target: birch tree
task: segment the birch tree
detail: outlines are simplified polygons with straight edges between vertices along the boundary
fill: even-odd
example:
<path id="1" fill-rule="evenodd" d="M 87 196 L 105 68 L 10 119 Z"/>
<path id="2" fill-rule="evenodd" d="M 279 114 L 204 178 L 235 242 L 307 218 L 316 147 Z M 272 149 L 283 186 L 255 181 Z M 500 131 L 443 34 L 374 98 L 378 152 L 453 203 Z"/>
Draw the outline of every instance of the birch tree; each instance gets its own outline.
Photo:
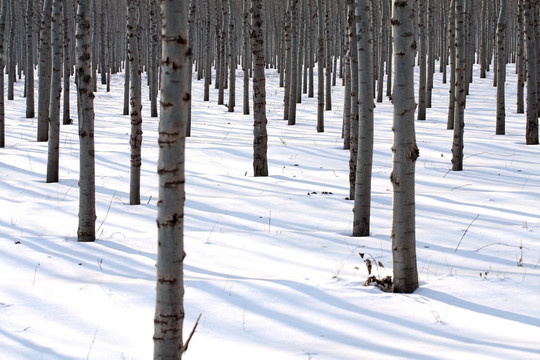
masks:
<path id="1" fill-rule="evenodd" d="M 51 29 L 52 61 L 51 85 L 50 94 L 48 119 L 49 119 L 48 159 L 47 164 L 47 174 L 46 181 L 49 183 L 54 182 L 58 182 L 59 178 L 59 157 L 60 135 L 60 111 L 62 87 L 63 54 L 62 41 L 62 12 L 63 0 L 53 0 L 52 5 Z"/>
<path id="2" fill-rule="evenodd" d="M 392 146 L 393 162 L 391 177 L 393 188 L 392 232 L 391 236 L 392 242 L 393 268 L 394 280 L 393 291 L 400 293 L 411 293 L 419 286 L 416 259 L 415 218 L 415 162 L 419 155 L 415 137 L 414 116 L 416 106 L 414 96 L 414 64 L 416 44 L 414 37 L 414 7 L 417 0 L 393 0 L 392 26 L 394 45 L 394 54 L 393 121 L 394 141 Z"/>
<path id="3" fill-rule="evenodd" d="M 324 132 L 324 93 L 325 89 L 324 84 L 324 64 L 325 60 L 324 51 L 324 29 L 323 6 L 323 0 L 317 0 L 317 9 L 318 31 L 318 50 L 317 54 L 318 72 L 317 109 L 317 132 Z"/>
<path id="4" fill-rule="evenodd" d="M 79 186 L 80 190 L 79 201 L 79 223 L 77 233 L 79 242 L 89 242 L 95 240 L 95 222 L 96 218 L 95 201 L 95 162 L 94 139 L 94 95 L 92 89 L 92 76 L 90 59 L 91 41 L 91 16 L 92 0 L 79 0 L 77 11 L 76 45 L 77 55 L 76 69 L 78 78 L 77 85 L 78 111 L 80 151 L 80 171 Z"/>
<path id="5" fill-rule="evenodd" d="M 497 72 L 496 74 L 497 80 L 496 103 L 497 101 L 496 120 L 496 135 L 505 135 L 505 92 L 506 68 L 506 55 L 507 57 L 506 48 L 506 0 L 500 0 L 500 6 L 497 25 Z"/>
<path id="6" fill-rule="evenodd" d="M 4 37 L 5 39 L 5 27 L 7 12 L 7 0 L 1 0 L 0 7 L 0 148 L 5 147 L 5 111 L 4 88 L 4 78 L 5 56 Z M 13 11 L 13 8 L 10 10 Z"/>
<path id="7" fill-rule="evenodd" d="M 254 124 L 254 155 L 253 160 L 254 176 L 268 176 L 267 151 L 267 143 L 268 139 L 266 127 L 267 123 L 266 110 L 265 66 L 264 39 L 263 33 L 262 0 L 251 0 L 251 46 L 253 57 L 253 102 Z"/>
<path id="8" fill-rule="evenodd" d="M 373 79 L 371 15 L 372 9 L 370 0 L 357 0 L 356 16 L 357 20 L 358 56 L 358 99 L 359 103 L 358 140 L 358 150 L 356 170 L 354 203 L 353 214 L 353 236 L 369 236 L 370 222 L 371 184 L 373 149 L 373 139 L 374 135 L 373 114 L 374 106 Z"/>
<path id="9" fill-rule="evenodd" d="M 455 60 L 455 70 L 454 119 L 454 128 L 452 150 L 452 171 L 459 171 L 463 170 L 464 127 L 464 116 L 466 97 L 466 81 L 467 53 L 465 42 L 465 20 L 466 16 L 465 9 L 465 2 L 468 0 L 454 0 L 455 4 L 455 45 L 456 49 Z"/>
<path id="10" fill-rule="evenodd" d="M 538 114 L 539 116 L 537 97 L 537 92 L 538 92 L 536 75 L 537 73 L 537 61 L 536 56 L 537 52 L 536 45 L 536 41 L 535 20 L 536 22 L 535 13 L 537 14 L 535 7 L 536 0 L 524 0 L 524 17 L 526 38 L 527 58 L 527 71 L 526 122 L 526 143 L 529 145 L 536 145 L 539 143 L 538 126 Z"/>
<path id="11" fill-rule="evenodd" d="M 130 146 L 131 151 L 130 164 L 130 205 L 136 205 L 140 204 L 140 180 L 141 158 L 142 132 L 142 114 L 141 85 L 141 77 L 139 47 L 139 33 L 140 7 L 139 0 L 128 0 L 127 15 L 128 51 L 128 59 L 130 63 L 130 117 L 131 123 Z"/>
<path id="12" fill-rule="evenodd" d="M 154 324 L 154 352 L 153 356 L 154 360 L 181 359 L 184 349 L 182 333 L 184 317 L 184 307 L 183 303 L 184 291 L 183 277 L 184 241 L 185 164 L 185 141 L 188 112 L 191 105 L 191 96 L 189 84 L 191 80 L 191 65 L 189 58 L 191 51 L 188 41 L 188 0 L 161 0 L 161 41 L 162 45 L 161 82 L 158 171 L 159 179 L 159 194 L 157 224 L 158 235 L 156 301 Z"/>
<path id="13" fill-rule="evenodd" d="M 33 64 L 34 52 L 33 35 L 34 31 L 33 20 L 34 15 L 33 8 L 33 0 L 27 0 L 26 19 L 26 57 L 25 72 L 26 114 L 26 118 L 33 118 L 35 115 L 34 88 L 34 69 Z"/>
<path id="14" fill-rule="evenodd" d="M 39 76 L 38 93 L 38 119 L 37 124 L 38 128 L 37 133 L 37 141 L 48 141 L 49 113 L 51 78 L 51 18 L 52 0 L 44 0 L 43 4 L 40 33 L 39 61 L 38 72 Z"/>

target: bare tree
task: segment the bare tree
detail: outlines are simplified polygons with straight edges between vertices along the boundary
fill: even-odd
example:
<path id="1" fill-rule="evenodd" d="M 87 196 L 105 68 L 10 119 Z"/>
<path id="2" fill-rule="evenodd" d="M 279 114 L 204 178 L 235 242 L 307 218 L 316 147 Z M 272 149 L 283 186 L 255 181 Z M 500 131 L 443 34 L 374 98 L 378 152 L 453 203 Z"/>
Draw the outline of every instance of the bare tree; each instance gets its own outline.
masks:
<path id="1" fill-rule="evenodd" d="M 254 67 L 253 74 L 253 101 L 254 123 L 254 155 L 253 160 L 254 176 L 268 176 L 267 151 L 267 143 L 268 139 L 266 127 L 267 123 L 266 112 L 266 100 L 265 77 L 264 73 L 265 68 L 264 38 L 263 33 L 262 0 L 251 0 L 251 46 L 253 57 L 253 63 Z"/>
<path id="2" fill-rule="evenodd" d="M 538 114 L 539 116 L 537 97 L 537 92 L 538 92 L 536 75 L 537 73 L 537 58 L 535 22 L 537 18 L 535 17 L 536 11 L 536 0 L 524 0 L 524 16 L 526 35 L 527 59 L 527 105 L 526 116 L 527 120 L 526 127 L 526 143 L 529 145 L 536 145 L 539 143 L 538 126 Z"/>
<path id="3" fill-rule="evenodd" d="M 191 80 L 191 65 L 189 61 L 190 47 L 188 40 L 187 20 L 188 16 L 188 0 L 175 1 L 161 0 L 161 12 L 162 26 L 161 31 L 162 59 L 159 140 L 159 155 L 158 164 L 159 186 L 158 216 L 157 218 L 158 234 L 156 301 L 154 324 L 154 360 L 181 359 L 184 349 L 182 333 L 184 317 L 183 299 L 184 295 L 183 266 L 184 253 L 184 213 L 185 191 L 185 144 L 188 110 L 191 105 L 191 96 L 189 84 Z"/>
<path id="4" fill-rule="evenodd" d="M 91 41 L 91 16 L 92 0 L 79 0 L 77 12 L 76 44 L 77 54 L 77 87 L 80 155 L 80 171 L 79 186 L 80 190 L 79 203 L 79 222 L 77 234 L 79 242 L 89 242 L 95 240 L 95 222 L 96 218 L 95 203 L 95 171 L 94 136 L 94 95 L 92 89 L 92 76 L 90 59 Z"/>
<path id="5" fill-rule="evenodd" d="M 51 87 L 50 91 L 49 110 L 48 118 L 49 122 L 48 158 L 47 165 L 47 174 L 46 181 L 49 183 L 54 182 L 58 182 L 59 178 L 59 161 L 60 131 L 60 108 L 62 88 L 61 84 L 62 80 L 63 56 L 62 41 L 62 12 L 63 0 L 53 0 L 52 5 L 51 29 L 52 61 Z"/>
<path id="6" fill-rule="evenodd" d="M 7 12 L 7 0 L 1 0 L 0 9 L 0 148 L 5 147 L 5 111 L 4 88 L 4 78 L 5 56 L 4 39 L 5 31 L 5 27 Z M 13 8 L 10 10 L 13 11 Z"/>
<path id="7" fill-rule="evenodd" d="M 455 60 L 455 92 L 454 96 L 455 100 L 454 111 L 454 132 L 452 148 L 452 170 L 460 172 L 463 168 L 464 128 L 464 115 L 466 99 L 466 85 L 467 51 L 465 41 L 465 22 L 466 14 L 465 10 L 466 0 L 454 0 L 455 4 L 455 43 L 456 49 Z"/>
<path id="8" fill-rule="evenodd" d="M 25 78 L 26 100 L 26 118 L 33 118 L 35 115 L 34 90 L 34 69 L 33 64 L 34 52 L 33 35 L 34 31 L 33 20 L 34 15 L 33 6 L 33 0 L 27 0 L 26 19 L 26 51 Z"/>
<path id="9" fill-rule="evenodd" d="M 140 5 L 139 0 L 128 0 L 127 15 L 128 55 L 128 59 L 130 63 L 130 114 L 131 124 L 130 147 L 131 151 L 130 168 L 130 205 L 136 205 L 140 204 L 140 180 L 141 158 L 142 132 L 142 111 L 141 88 L 141 76 L 139 46 L 139 24 L 140 16 L 139 12 Z"/>
<path id="10" fill-rule="evenodd" d="M 39 82 L 38 89 L 38 120 L 37 141 L 48 141 L 49 115 L 50 94 L 51 80 L 51 18 L 52 0 L 44 0 L 43 5 L 41 22 L 40 35 L 38 78 Z"/>
<path id="11" fill-rule="evenodd" d="M 393 155 L 393 166 L 391 176 L 393 187 L 392 235 L 392 245 L 394 282 L 393 291 L 400 293 L 411 293 L 419 286 L 416 259 L 415 220 L 415 163 L 419 153 L 416 143 L 414 121 L 414 115 L 416 106 L 414 98 L 414 64 L 416 44 L 414 37 L 414 7 L 417 0 L 394 0 L 393 5 L 393 12 L 392 25 L 394 45 L 394 59 L 393 120 L 394 142 L 392 147 Z"/>
<path id="12" fill-rule="evenodd" d="M 505 135 L 505 95 L 506 67 L 506 59 L 507 55 L 506 48 L 506 0 L 500 0 L 500 6 L 497 27 L 497 71 L 496 75 L 497 79 L 497 90 L 496 131 L 497 135 Z"/>
<path id="13" fill-rule="evenodd" d="M 358 91 L 359 111 L 358 150 L 356 170 L 354 204 L 353 212 L 354 216 L 353 223 L 353 236 L 369 236 L 370 225 L 371 193 L 371 184 L 373 149 L 374 127 L 373 120 L 374 116 L 373 112 L 374 108 L 373 71 L 371 16 L 372 9 L 370 0 L 357 0 L 356 16 L 357 20 L 358 54 L 358 81 L 359 87 Z"/>

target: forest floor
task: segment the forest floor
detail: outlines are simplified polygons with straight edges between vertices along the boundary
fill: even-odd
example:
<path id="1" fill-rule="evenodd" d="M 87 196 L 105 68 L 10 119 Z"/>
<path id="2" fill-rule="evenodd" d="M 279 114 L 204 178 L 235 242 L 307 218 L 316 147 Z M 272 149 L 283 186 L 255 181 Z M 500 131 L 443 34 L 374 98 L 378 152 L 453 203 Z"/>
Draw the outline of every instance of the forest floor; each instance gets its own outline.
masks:
<path id="1" fill-rule="evenodd" d="M 435 74 L 432 108 L 427 110 L 427 121 L 415 121 L 420 155 L 416 167 L 417 261 L 421 287 L 411 295 L 386 293 L 364 283 L 369 274 L 363 260 L 371 259 L 375 276 L 393 275 L 390 243 L 392 188 L 389 178 L 392 164 L 392 106 L 386 97 L 375 109 L 375 143 L 373 169 L 371 237 L 351 238 L 352 202 L 348 200 L 348 151 L 343 150 L 341 134 L 343 86 L 332 87 L 333 110 L 325 112 L 325 133 L 316 133 L 316 98 L 302 97 L 295 127 L 282 120 L 283 93 L 274 70 L 267 70 L 267 99 L 269 143 L 269 177 L 254 178 L 252 168 L 252 116 L 242 115 L 241 85 L 237 86 L 237 106 L 233 114 L 217 104 L 217 90 L 212 89 L 210 102 L 202 102 L 203 81 L 193 80 L 192 137 L 187 140 L 185 242 L 185 333 L 186 338 L 200 313 L 201 319 L 184 359 L 189 360 L 311 359 L 315 360 L 404 359 L 540 359 L 540 146 L 525 146 L 525 115 L 516 113 L 516 78 L 513 65 L 509 65 L 506 92 L 507 131 L 505 136 L 495 136 L 495 92 L 491 77 L 480 79 L 476 68 L 465 115 L 465 149 L 464 172 L 450 171 L 452 132 L 446 129 L 448 85 L 442 84 L 440 72 Z M 97 242 L 79 244 L 76 239 L 78 204 L 78 147 L 77 124 L 61 127 L 60 183 L 45 184 L 47 143 L 36 143 L 36 119 L 24 119 L 23 81 L 16 83 L 16 99 L 6 102 L 6 148 L 0 150 L 0 359 L 148 359 L 152 357 L 155 290 L 158 119 L 149 117 L 149 101 L 145 90 L 141 206 L 129 206 L 129 116 L 122 116 L 123 75 L 112 78 L 112 92 L 106 93 L 100 84 L 96 97 L 96 160 Z M 75 96 L 72 92 L 72 116 L 76 118 Z"/>

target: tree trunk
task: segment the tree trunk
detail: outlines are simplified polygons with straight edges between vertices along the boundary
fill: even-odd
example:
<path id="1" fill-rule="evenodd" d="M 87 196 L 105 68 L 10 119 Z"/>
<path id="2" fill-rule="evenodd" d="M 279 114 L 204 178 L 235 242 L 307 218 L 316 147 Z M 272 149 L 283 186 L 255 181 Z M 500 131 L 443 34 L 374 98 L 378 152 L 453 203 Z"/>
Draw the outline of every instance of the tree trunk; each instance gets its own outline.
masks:
<path id="1" fill-rule="evenodd" d="M 139 11 L 139 0 L 128 0 L 127 14 L 128 54 L 130 65 L 130 116 L 131 124 L 130 147 L 131 151 L 130 168 L 130 205 L 136 205 L 140 204 L 140 181 L 141 159 L 142 131 L 142 123 L 141 82 L 141 77 L 139 47 L 139 22 L 140 18 Z"/>
<path id="2" fill-rule="evenodd" d="M 359 110 L 358 151 L 356 168 L 353 216 L 353 236 L 369 236 L 370 224 L 371 181 L 373 150 L 373 111 L 374 107 L 373 98 L 373 71 L 371 15 L 372 8 L 369 0 L 357 0 L 356 16 L 357 20 L 358 52 L 358 92 Z"/>
<path id="3" fill-rule="evenodd" d="M 426 81 L 427 83 L 426 74 L 427 70 L 426 69 L 426 38 L 425 21 L 426 15 L 424 1 L 418 6 L 419 10 L 418 16 L 419 42 L 418 54 L 419 68 L 418 110 L 418 120 L 426 120 Z"/>
<path id="4" fill-rule="evenodd" d="M 39 82 L 38 89 L 38 102 L 37 141 L 48 141 L 49 115 L 49 108 L 51 85 L 51 18 L 52 0 L 43 0 L 43 9 L 41 22 L 40 35 L 38 78 Z"/>
<path id="5" fill-rule="evenodd" d="M 317 0 L 317 9 L 318 31 L 318 51 L 317 56 L 318 72 L 317 111 L 317 132 L 324 132 L 324 64 L 325 60 L 324 51 L 324 30 L 323 7 L 323 0 Z"/>
<path id="6" fill-rule="evenodd" d="M 159 134 L 158 142 L 159 146 L 158 172 L 159 180 L 159 193 L 157 223 L 158 231 L 156 300 L 154 323 L 154 360 L 181 359 L 184 349 L 182 334 L 183 330 L 184 312 L 183 299 L 184 295 L 183 262 L 185 256 L 184 247 L 185 160 L 185 140 L 188 112 L 191 105 L 191 95 L 188 84 L 191 80 L 191 65 L 188 55 L 191 51 L 188 41 L 187 19 L 188 15 L 188 0 L 173 1 L 169 0 L 161 0 L 161 24 L 162 61 Z"/>
<path id="7" fill-rule="evenodd" d="M 63 124 L 66 125 L 72 124 L 73 120 L 72 122 L 70 111 L 70 81 L 72 68 L 71 66 L 70 43 L 71 38 L 70 34 L 69 19 L 70 13 L 68 3 L 64 3 L 63 10 L 63 23 L 64 27 L 63 32 L 63 89 L 64 94 L 63 99 Z"/>
<path id="8" fill-rule="evenodd" d="M 506 68 L 506 59 L 507 55 L 506 50 L 506 0 L 500 0 L 500 6 L 497 27 L 497 71 L 496 75 L 497 79 L 497 88 L 496 95 L 497 99 L 496 122 L 496 135 L 505 135 L 505 92 Z"/>
<path id="9" fill-rule="evenodd" d="M 243 81 L 243 114 L 248 116 L 250 112 L 249 105 L 249 68 L 251 67 L 251 63 L 248 63 L 250 58 L 249 53 L 250 49 L 249 40 L 249 17 L 248 0 L 243 0 L 243 52 L 242 59 Z"/>
<path id="10" fill-rule="evenodd" d="M 297 69 L 298 61 L 298 43 L 297 26 L 298 18 L 297 14 L 298 0 L 291 0 L 290 13 L 290 36 L 291 40 L 290 63 L 290 74 L 289 78 L 290 82 L 289 99 L 288 106 L 289 104 L 288 117 L 288 125 L 296 125 L 296 102 L 298 81 L 298 67 Z"/>
<path id="11" fill-rule="evenodd" d="M 254 123 L 254 155 L 253 160 L 254 176 L 268 176 L 267 151 L 267 143 L 268 139 L 266 127 L 267 123 L 266 112 L 265 67 L 264 40 L 263 31 L 262 0 L 251 0 L 251 12 L 252 16 L 251 23 L 251 46 L 253 57 L 253 63 L 254 67 L 253 74 L 253 101 Z"/>
<path id="12" fill-rule="evenodd" d="M 457 171 L 463 170 L 464 127 L 464 114 L 466 98 L 466 71 L 467 59 L 465 41 L 465 20 L 466 16 L 465 9 L 465 4 L 467 0 L 455 0 L 455 18 L 456 30 L 455 34 L 456 40 L 455 73 L 455 95 L 454 130 L 452 150 L 452 170 Z"/>
<path id="13" fill-rule="evenodd" d="M 518 9 L 516 29 L 517 40 L 517 60 L 516 58 L 517 65 L 517 69 L 516 69 L 518 77 L 517 85 L 516 112 L 519 114 L 523 114 L 525 111 L 524 100 L 524 88 L 526 73 L 525 45 L 525 34 L 524 19 L 523 0 L 518 0 Z"/>
<path id="14" fill-rule="evenodd" d="M 34 90 L 34 70 L 33 63 L 34 53 L 33 32 L 34 34 L 33 19 L 34 15 L 33 10 L 33 0 L 27 0 L 26 23 L 26 63 L 25 74 L 26 118 L 33 118 L 35 115 Z"/>
<path id="15" fill-rule="evenodd" d="M 1 0 L 0 9 L 0 148 L 5 147 L 5 111 L 4 88 L 4 78 L 5 56 L 4 37 L 5 39 L 5 27 L 7 12 L 7 0 Z"/>
<path id="16" fill-rule="evenodd" d="M 62 89 L 62 69 L 63 65 L 62 40 L 62 12 L 63 0 L 53 0 L 52 7 L 52 25 L 51 29 L 52 51 L 52 70 L 50 94 L 49 124 L 48 156 L 47 167 L 47 175 L 46 179 L 47 183 L 58 182 L 59 178 L 59 156 L 60 134 L 60 108 Z"/>
<path id="17" fill-rule="evenodd" d="M 449 57 L 450 61 L 449 65 L 450 69 L 449 97 L 449 102 L 447 120 L 447 129 L 450 130 L 454 129 L 455 107 L 455 92 L 456 64 L 456 37 L 455 30 L 456 32 L 455 23 L 455 0 L 451 0 L 449 8 L 449 16 L 448 35 Z"/>
<path id="18" fill-rule="evenodd" d="M 90 60 L 91 36 L 91 12 L 92 0 L 87 1 L 79 1 L 77 13 L 76 45 L 77 53 L 77 86 L 79 133 L 80 147 L 80 175 L 79 184 L 80 190 L 79 209 L 78 242 L 89 242 L 95 240 L 95 222 L 96 218 L 95 203 L 95 163 L 94 140 L 94 95 L 92 89 L 92 76 Z"/>
<path id="19" fill-rule="evenodd" d="M 415 220 L 415 162 L 419 155 L 415 137 L 414 114 L 416 105 L 414 98 L 414 61 L 415 57 L 414 20 L 414 8 L 416 0 L 395 0 L 393 4 L 393 13 L 392 24 L 394 44 L 394 59 L 393 120 L 394 142 L 392 147 L 393 155 L 393 166 L 391 176 L 393 189 L 392 232 L 391 234 L 394 278 L 393 291 L 397 293 L 411 293 L 419 287 L 416 259 Z"/>
<path id="20" fill-rule="evenodd" d="M 539 143 L 538 126 L 538 112 L 537 92 L 538 92 L 536 75 L 537 73 L 537 61 L 536 57 L 537 51 L 536 46 L 535 15 L 535 0 L 524 0 L 524 17 L 526 33 L 527 59 L 527 86 L 526 133 L 526 143 L 529 145 L 536 145 Z"/>
<path id="21" fill-rule="evenodd" d="M 234 112 L 235 103 L 236 71 L 236 53 L 235 30 L 235 19 L 234 17 L 232 0 L 229 0 L 229 11 L 230 15 L 228 27 L 229 27 L 229 71 L 230 69 L 229 78 L 229 89 L 228 108 L 228 112 Z"/>
<path id="22" fill-rule="evenodd" d="M 351 105 L 349 123 L 350 121 L 350 136 L 344 140 L 348 142 L 349 154 L 349 199 L 354 201 L 355 193 L 356 171 L 358 155 L 358 143 L 359 113 L 358 92 L 359 88 L 358 83 L 359 74 L 358 67 L 358 38 L 356 9 L 357 5 L 355 0 L 347 0 L 349 15 L 348 13 L 349 28 L 349 43 L 351 87 L 350 93 L 351 97 L 350 101 Z"/>
<path id="23" fill-rule="evenodd" d="M 14 100 L 14 85 L 16 77 L 16 66 L 15 43 L 15 21 L 14 0 L 9 0 L 10 9 L 10 19 L 9 42 L 9 56 L 8 79 L 8 89 L 7 100 Z M 21 67 L 19 63 L 19 68 Z"/>

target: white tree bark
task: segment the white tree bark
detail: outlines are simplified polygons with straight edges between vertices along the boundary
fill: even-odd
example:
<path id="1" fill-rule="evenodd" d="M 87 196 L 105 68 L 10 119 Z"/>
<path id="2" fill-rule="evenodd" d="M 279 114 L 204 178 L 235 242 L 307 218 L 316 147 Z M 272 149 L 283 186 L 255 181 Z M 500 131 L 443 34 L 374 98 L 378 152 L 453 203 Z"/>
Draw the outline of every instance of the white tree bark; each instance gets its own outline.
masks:
<path id="1" fill-rule="evenodd" d="M 415 110 L 416 106 L 414 96 L 414 66 L 416 43 L 414 37 L 414 7 L 417 0 L 393 0 L 393 8 L 392 25 L 394 44 L 394 76 L 393 99 L 394 108 L 393 117 L 394 142 L 392 147 L 393 155 L 393 166 L 391 176 L 393 188 L 392 233 L 391 232 L 392 246 L 394 282 L 393 291 L 400 293 L 412 293 L 418 286 L 418 279 L 416 259 L 415 220 L 415 163 L 419 153 L 416 143 L 414 121 Z"/>
<path id="2" fill-rule="evenodd" d="M 39 85 L 38 86 L 38 102 L 37 141 L 48 141 L 49 118 L 48 120 L 49 113 L 51 78 L 51 18 L 52 0 L 44 0 L 43 4 L 40 33 L 39 59 L 38 74 Z"/>
<path id="3" fill-rule="evenodd" d="M 159 186 L 158 216 L 157 220 L 158 236 L 156 302 L 154 325 L 154 360 L 181 359 L 184 349 L 182 333 L 184 316 L 183 298 L 184 294 L 183 276 L 184 242 L 185 164 L 185 140 L 188 112 L 191 102 L 191 96 L 189 84 L 191 80 L 191 65 L 189 61 L 191 50 L 188 41 L 187 19 L 188 15 L 188 0 L 161 0 L 161 17 L 162 21 L 161 34 L 162 49 L 160 114 L 159 133 L 159 153 L 158 164 Z"/>
<path id="4" fill-rule="evenodd" d="M 91 18 L 92 0 L 87 1 L 81 0 L 78 3 L 76 36 L 77 62 L 76 66 L 77 79 L 78 114 L 80 149 L 80 171 L 79 186 L 80 190 L 79 203 L 79 222 L 77 234 L 79 242 L 95 241 L 95 222 L 96 218 L 95 203 L 95 162 L 94 139 L 94 95 L 92 89 L 92 76 L 90 59 L 91 39 Z"/>
<path id="5" fill-rule="evenodd" d="M 500 6 L 497 27 L 497 75 L 496 73 L 497 81 L 497 90 L 496 95 L 497 99 L 496 122 L 496 135 L 505 135 L 505 93 L 506 71 L 506 0 L 500 0 Z"/>

